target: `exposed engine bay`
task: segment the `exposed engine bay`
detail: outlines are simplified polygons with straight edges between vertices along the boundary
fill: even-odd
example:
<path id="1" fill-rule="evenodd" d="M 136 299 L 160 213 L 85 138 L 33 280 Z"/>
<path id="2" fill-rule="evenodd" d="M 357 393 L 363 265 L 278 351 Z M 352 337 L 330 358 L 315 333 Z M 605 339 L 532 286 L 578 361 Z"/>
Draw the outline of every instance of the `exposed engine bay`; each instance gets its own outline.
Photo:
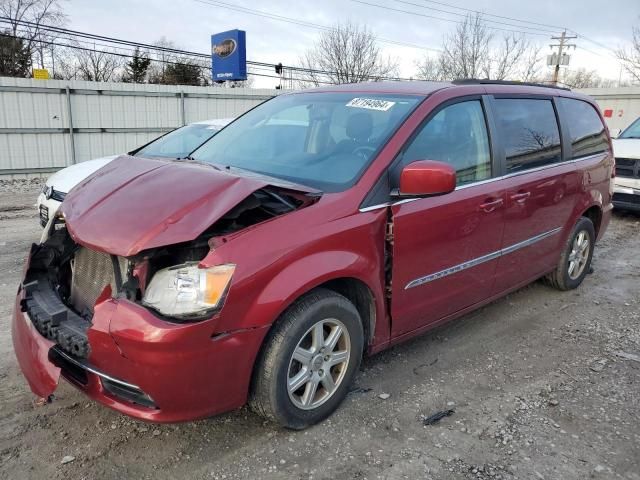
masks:
<path id="1" fill-rule="evenodd" d="M 87 358 L 90 352 L 87 333 L 91 326 L 95 303 L 102 297 L 124 298 L 141 304 L 146 287 L 156 272 L 168 267 L 202 260 L 210 250 L 212 238 L 225 236 L 313 203 L 318 196 L 266 187 L 253 192 L 192 241 L 147 250 L 130 257 L 112 255 L 79 245 L 72 239 L 63 220 L 51 225 L 48 239 L 41 244 L 32 246 L 29 265 L 22 287 L 25 294 L 21 304 L 22 311 L 27 312 L 39 333 L 54 342 L 67 353 L 79 358 Z M 170 321 L 181 321 L 177 319 L 164 318 Z"/>

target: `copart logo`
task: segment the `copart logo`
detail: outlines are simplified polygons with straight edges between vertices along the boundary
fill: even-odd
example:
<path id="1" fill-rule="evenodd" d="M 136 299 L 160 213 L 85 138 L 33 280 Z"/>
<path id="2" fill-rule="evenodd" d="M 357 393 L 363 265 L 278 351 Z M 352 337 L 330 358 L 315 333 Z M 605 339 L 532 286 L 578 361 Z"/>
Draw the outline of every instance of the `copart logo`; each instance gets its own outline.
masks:
<path id="1" fill-rule="evenodd" d="M 228 57 L 234 53 L 237 47 L 236 41 L 232 39 L 226 39 L 221 42 L 213 46 L 213 53 L 221 58 Z"/>

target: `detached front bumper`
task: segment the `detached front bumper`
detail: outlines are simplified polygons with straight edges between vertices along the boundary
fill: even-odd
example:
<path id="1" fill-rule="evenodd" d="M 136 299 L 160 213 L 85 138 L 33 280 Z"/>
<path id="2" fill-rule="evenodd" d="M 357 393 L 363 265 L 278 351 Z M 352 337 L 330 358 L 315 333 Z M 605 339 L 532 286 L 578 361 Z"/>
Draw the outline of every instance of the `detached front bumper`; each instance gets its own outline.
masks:
<path id="1" fill-rule="evenodd" d="M 254 361 L 269 326 L 213 335 L 215 319 L 199 323 L 178 325 L 161 320 L 139 305 L 126 300 L 107 298 L 96 304 L 91 326 L 87 331 L 90 353 L 86 359 L 75 357 L 50 340 L 43 337 L 35 328 L 28 313 L 21 311 L 21 302 L 25 292 L 21 289 L 16 300 L 12 326 L 13 343 L 19 364 L 33 392 L 41 397 L 47 397 L 55 390 L 60 375 L 91 398 L 122 413 L 144 420 L 156 422 L 176 422 L 208 417 L 240 407 L 246 402 Z"/>

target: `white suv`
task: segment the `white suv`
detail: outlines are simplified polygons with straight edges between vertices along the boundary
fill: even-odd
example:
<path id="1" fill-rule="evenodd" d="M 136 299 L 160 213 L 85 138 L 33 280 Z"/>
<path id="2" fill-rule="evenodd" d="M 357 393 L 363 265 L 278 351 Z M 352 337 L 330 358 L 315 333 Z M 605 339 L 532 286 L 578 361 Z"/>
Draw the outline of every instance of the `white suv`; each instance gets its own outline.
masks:
<path id="1" fill-rule="evenodd" d="M 137 156 L 171 158 L 184 158 L 208 140 L 221 129 L 234 119 L 224 118 L 193 123 L 176 129 L 129 153 L 132 156 Z M 36 207 L 38 211 L 41 226 L 45 227 L 50 217 L 54 216 L 68 192 L 83 180 L 116 158 L 121 155 L 114 155 L 82 162 L 65 168 L 55 173 L 49 177 L 43 186 L 37 200 Z"/>
<path id="2" fill-rule="evenodd" d="M 616 164 L 616 175 L 613 199 L 614 205 L 619 208 L 631 210 L 640 211 L 640 118 L 638 118 L 615 139 L 613 141 L 613 146 Z"/>

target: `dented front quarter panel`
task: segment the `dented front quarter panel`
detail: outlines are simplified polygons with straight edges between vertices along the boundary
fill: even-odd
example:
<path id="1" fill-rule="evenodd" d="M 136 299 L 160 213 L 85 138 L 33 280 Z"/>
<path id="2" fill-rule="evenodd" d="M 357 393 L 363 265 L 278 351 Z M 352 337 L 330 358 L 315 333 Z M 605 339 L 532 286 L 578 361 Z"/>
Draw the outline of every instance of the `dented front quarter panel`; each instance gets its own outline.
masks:
<path id="1" fill-rule="evenodd" d="M 299 296 L 332 279 L 351 278 L 358 280 L 368 287 L 374 300 L 375 322 L 368 343 L 371 352 L 376 351 L 388 342 L 389 326 L 386 316 L 384 289 L 384 234 L 386 209 L 363 213 L 354 213 L 342 200 L 342 194 L 326 194 L 315 204 L 241 231 L 222 241 L 217 241 L 215 246 L 201 262 L 204 267 L 228 263 L 236 263 L 236 268 L 225 304 L 215 325 L 216 333 L 271 325 Z"/>

